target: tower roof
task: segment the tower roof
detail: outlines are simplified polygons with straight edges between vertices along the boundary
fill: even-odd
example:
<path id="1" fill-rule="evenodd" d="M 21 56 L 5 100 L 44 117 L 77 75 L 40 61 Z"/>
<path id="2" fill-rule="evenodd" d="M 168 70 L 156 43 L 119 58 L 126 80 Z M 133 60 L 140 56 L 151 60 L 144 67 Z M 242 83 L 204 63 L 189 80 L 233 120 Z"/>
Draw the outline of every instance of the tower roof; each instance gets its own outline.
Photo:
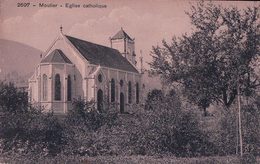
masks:
<path id="1" fill-rule="evenodd" d="M 60 49 L 56 49 L 54 50 L 41 61 L 41 63 L 67 63 L 72 64 L 72 63 Z"/>
<path id="2" fill-rule="evenodd" d="M 111 39 L 111 40 L 124 39 L 126 38 L 133 41 L 133 40 L 123 29 L 122 27 L 121 30 L 116 33 Z"/>

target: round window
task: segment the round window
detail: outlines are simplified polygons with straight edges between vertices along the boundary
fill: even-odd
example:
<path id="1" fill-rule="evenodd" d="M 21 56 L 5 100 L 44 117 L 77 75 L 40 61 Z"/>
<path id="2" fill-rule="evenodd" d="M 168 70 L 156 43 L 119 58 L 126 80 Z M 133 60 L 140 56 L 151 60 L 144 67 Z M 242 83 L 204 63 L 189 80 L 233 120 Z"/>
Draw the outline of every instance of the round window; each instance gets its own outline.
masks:
<path id="1" fill-rule="evenodd" d="M 102 80 L 102 75 L 100 73 L 98 76 L 98 81 L 101 82 L 102 82 L 103 78 Z"/>

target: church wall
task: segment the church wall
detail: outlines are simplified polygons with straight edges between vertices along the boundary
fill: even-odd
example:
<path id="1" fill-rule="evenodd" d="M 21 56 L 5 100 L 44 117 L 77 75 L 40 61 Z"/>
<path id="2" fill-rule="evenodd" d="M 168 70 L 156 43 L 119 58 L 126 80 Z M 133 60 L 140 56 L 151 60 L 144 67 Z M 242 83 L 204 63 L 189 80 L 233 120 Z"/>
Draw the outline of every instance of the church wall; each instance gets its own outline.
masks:
<path id="1" fill-rule="evenodd" d="M 135 49 L 134 42 L 132 41 L 127 41 L 127 46 L 126 44 L 127 48 L 127 52 L 131 54 L 133 54 Z"/>
<path id="2" fill-rule="evenodd" d="M 51 104 L 52 88 L 52 70 L 49 69 L 53 68 L 49 65 L 51 64 L 41 64 L 40 67 L 40 73 L 41 83 L 40 81 L 41 85 L 41 91 L 42 91 L 40 95 L 39 94 L 40 100 L 40 104 L 43 108 L 45 111 L 49 111 L 51 108 Z M 47 100 L 43 100 L 43 76 L 44 74 L 47 75 Z"/>
<path id="3" fill-rule="evenodd" d="M 74 94 L 74 98 L 83 98 L 84 96 L 83 80 L 83 78 L 81 74 L 77 68 L 75 66 L 74 69 L 71 73 L 73 76 L 71 76 L 72 78 L 72 82 L 75 83 L 71 86 L 73 86 Z"/>
<path id="4" fill-rule="evenodd" d="M 126 92 L 128 98 L 128 84 L 130 81 L 131 83 L 131 94 L 132 92 L 131 96 L 132 94 L 132 100 L 131 104 L 133 104 L 135 101 L 135 97 L 134 92 L 135 94 L 135 87 L 134 89 L 135 83 L 134 75 L 131 73 L 127 73 L 127 82 L 126 83 L 127 87 L 126 85 L 127 89 L 127 94 Z M 126 102 L 129 104 L 128 99 L 127 100 Z"/>
<path id="5" fill-rule="evenodd" d="M 35 81 L 33 89 L 34 89 L 33 94 L 33 100 L 37 102 L 40 102 L 40 95 L 39 97 L 40 91 L 41 80 L 40 75 L 40 67 L 37 67 L 35 73 Z"/>
<path id="6" fill-rule="evenodd" d="M 29 99 L 32 104 L 35 104 L 33 103 L 38 102 L 38 84 L 37 79 L 35 76 L 29 83 Z"/>
<path id="7" fill-rule="evenodd" d="M 104 96 L 104 100 L 105 102 L 108 98 L 110 102 L 111 100 L 111 79 L 115 79 L 115 103 L 118 104 L 117 110 L 118 109 L 119 111 L 120 95 L 121 91 L 124 95 L 125 103 L 125 111 L 132 109 L 129 107 L 136 103 L 135 94 L 136 94 L 135 90 L 135 86 L 136 82 L 141 83 L 140 80 L 140 76 L 137 74 L 123 71 L 115 69 L 105 68 L 101 68 L 100 71 L 96 72 L 94 76 L 94 79 L 88 79 L 88 94 L 89 100 L 94 99 L 97 103 L 97 93 L 100 88 L 103 92 Z M 131 81 L 132 89 L 132 100 L 131 104 L 128 104 L 128 82 Z M 98 82 L 98 75 L 101 74 L 102 76 L 102 82 Z M 120 80 L 123 80 L 123 85 L 121 88 L 120 84 Z"/>
<path id="8" fill-rule="evenodd" d="M 40 74 L 41 80 L 41 87 L 43 82 L 42 79 L 44 74 L 48 75 L 47 76 L 48 81 L 47 86 L 48 90 L 47 88 L 47 101 L 49 102 L 51 99 L 51 95 L 52 91 L 51 93 L 52 90 L 51 85 L 52 75 L 52 71 L 50 70 L 51 68 L 50 64 L 41 64 L 41 76 Z M 43 96 L 41 93 L 41 101 L 43 101 L 42 96 Z"/>
<path id="9" fill-rule="evenodd" d="M 119 95 L 117 91 L 118 91 L 119 87 L 119 81 L 120 81 L 117 77 L 117 71 L 115 70 L 110 69 L 109 72 L 110 82 L 113 78 L 115 81 L 115 91 L 116 89 L 115 96 L 115 102 L 119 103 L 118 102 Z M 109 83 L 109 88 L 111 93 L 111 83 Z M 110 97 L 110 101 L 111 99 L 111 95 L 109 95 Z"/>
<path id="10" fill-rule="evenodd" d="M 126 56 L 128 60 L 129 61 L 134 64 L 135 64 L 135 62 L 133 58 L 134 48 L 134 42 L 132 41 L 127 40 L 126 43 L 126 52 L 127 52 Z"/>
<path id="11" fill-rule="evenodd" d="M 100 89 L 103 91 L 104 97 L 108 97 L 107 96 L 108 91 L 107 93 L 109 79 L 108 78 L 108 70 L 104 68 L 102 68 L 101 71 L 97 72 L 97 74 L 95 76 L 96 92 L 97 91 Z M 101 83 L 98 79 L 99 74 L 103 75 L 102 76 L 102 81 Z"/>
<path id="12" fill-rule="evenodd" d="M 48 82 L 47 86 L 48 88 L 47 101 L 44 101 L 42 95 L 41 96 L 41 106 L 43 106 L 46 110 L 47 111 L 52 110 L 56 113 L 63 113 L 67 111 L 69 109 L 71 109 L 71 103 L 72 101 L 68 101 L 67 98 L 67 81 L 69 74 L 71 78 L 72 91 L 71 89 L 72 100 L 76 97 L 76 87 L 75 89 L 76 80 L 74 80 L 74 66 L 71 64 L 42 64 L 41 69 L 41 76 L 42 78 L 45 73 L 48 77 Z M 61 85 L 61 100 L 54 100 L 55 92 L 55 77 L 56 73 L 60 75 Z"/>
<path id="13" fill-rule="evenodd" d="M 124 39 L 119 39 L 117 40 L 112 40 L 112 48 L 117 49 L 122 55 L 128 59 L 128 61 L 129 61 L 135 65 L 135 58 L 133 56 L 135 48 L 135 46 L 134 41 L 128 40 L 127 38 L 126 43 L 124 43 Z M 125 49 L 126 46 L 126 50 Z M 126 53 L 124 52 L 126 51 Z"/>
<path id="14" fill-rule="evenodd" d="M 65 112 L 70 109 L 72 109 L 72 103 L 75 98 L 78 98 L 77 91 L 76 93 L 77 80 L 76 76 L 75 65 L 67 64 L 66 67 L 66 82 L 67 80 L 66 84 L 65 93 L 66 91 L 65 97 L 66 95 L 65 100 L 66 103 L 64 107 Z M 70 102 L 67 98 L 68 93 L 67 93 L 68 77 L 69 75 L 71 79 L 71 100 Z M 78 86 L 82 86 L 80 85 L 78 84 Z"/>
<path id="15" fill-rule="evenodd" d="M 36 101 L 36 96 L 35 98 L 37 90 L 36 85 L 37 81 L 36 80 L 36 68 L 32 76 L 29 80 L 29 85 L 28 92 L 29 90 L 28 94 L 29 93 L 28 97 L 29 95 L 29 102 L 31 103 L 35 103 Z"/>
<path id="16" fill-rule="evenodd" d="M 118 95 L 117 99 L 119 104 L 120 100 L 120 93 L 123 93 L 124 95 L 125 103 L 126 105 L 127 101 L 128 98 L 126 93 L 127 89 L 126 74 L 125 72 L 119 71 L 118 74 L 118 78 L 119 76 L 118 81 Z M 120 82 L 122 80 L 123 80 L 123 84 L 121 87 Z"/>
<path id="17" fill-rule="evenodd" d="M 112 40 L 112 48 L 119 50 L 120 53 L 124 53 L 124 40 L 122 39 L 118 40 Z"/>
<path id="18" fill-rule="evenodd" d="M 53 89 L 52 87 L 53 93 L 53 99 L 52 108 L 55 112 L 56 113 L 62 113 L 64 109 L 63 105 L 64 101 L 64 94 L 65 80 L 64 65 L 62 64 L 53 64 L 53 69 L 52 67 L 53 74 L 52 78 L 53 82 Z M 60 75 L 61 87 L 61 100 L 54 100 L 55 84 L 55 75 L 58 74 Z"/>
<path id="19" fill-rule="evenodd" d="M 87 91 L 87 100 L 89 101 L 93 101 L 91 100 L 95 101 L 95 97 L 96 93 L 94 92 L 96 92 L 95 79 L 87 79 L 87 88 L 88 86 Z"/>
<path id="20" fill-rule="evenodd" d="M 80 98 L 78 97 L 84 98 L 84 91 L 86 94 L 86 84 L 85 84 L 83 79 L 85 74 L 86 74 L 86 67 L 87 63 L 83 57 L 80 57 L 80 54 L 77 54 L 76 50 L 73 49 L 66 40 L 66 38 L 60 38 L 60 40 L 56 41 L 55 44 L 51 48 L 49 52 L 51 52 L 56 49 L 59 49 L 63 51 L 63 52 L 70 61 L 75 65 L 72 74 L 76 75 L 75 76 L 75 79 L 73 75 L 73 80 L 75 84 L 74 91 L 75 98 Z"/>
<path id="21" fill-rule="evenodd" d="M 118 81 L 117 76 L 117 71 L 115 70 L 109 70 L 110 81 L 113 77 L 114 80 Z"/>
<path id="22" fill-rule="evenodd" d="M 35 85 L 36 91 L 35 89 L 35 94 L 34 98 L 35 96 L 35 101 L 39 102 L 40 101 L 39 96 L 40 92 L 39 88 L 40 89 L 39 85 L 40 87 L 40 74 L 39 76 L 40 72 L 40 67 L 37 67 L 35 74 L 36 75 L 35 78 L 36 82 Z"/>

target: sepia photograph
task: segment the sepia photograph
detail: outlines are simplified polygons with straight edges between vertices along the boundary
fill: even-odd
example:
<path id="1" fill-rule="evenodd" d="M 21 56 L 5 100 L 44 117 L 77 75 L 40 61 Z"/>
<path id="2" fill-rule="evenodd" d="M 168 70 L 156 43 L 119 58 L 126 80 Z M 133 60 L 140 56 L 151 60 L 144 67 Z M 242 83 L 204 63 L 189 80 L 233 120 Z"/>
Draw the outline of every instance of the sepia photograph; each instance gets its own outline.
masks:
<path id="1" fill-rule="evenodd" d="M 0 163 L 6 164 L 13 163 L 29 163 L 114 164 L 234 164 L 260 164 L 260 1 L 157 0 L 0 0 Z"/>

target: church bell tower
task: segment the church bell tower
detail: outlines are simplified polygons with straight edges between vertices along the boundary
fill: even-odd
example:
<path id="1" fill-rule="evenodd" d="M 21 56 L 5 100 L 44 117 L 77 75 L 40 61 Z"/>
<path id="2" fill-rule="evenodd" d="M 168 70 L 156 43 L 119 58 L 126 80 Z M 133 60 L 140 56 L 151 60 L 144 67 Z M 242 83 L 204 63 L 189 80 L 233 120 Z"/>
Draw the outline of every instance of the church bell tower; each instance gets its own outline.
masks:
<path id="1" fill-rule="evenodd" d="M 122 27 L 119 32 L 118 32 L 111 38 L 110 39 L 111 48 L 117 49 L 127 60 L 135 66 L 136 66 L 137 61 L 136 63 L 135 45 L 135 39 L 130 37 L 123 29 Z"/>

